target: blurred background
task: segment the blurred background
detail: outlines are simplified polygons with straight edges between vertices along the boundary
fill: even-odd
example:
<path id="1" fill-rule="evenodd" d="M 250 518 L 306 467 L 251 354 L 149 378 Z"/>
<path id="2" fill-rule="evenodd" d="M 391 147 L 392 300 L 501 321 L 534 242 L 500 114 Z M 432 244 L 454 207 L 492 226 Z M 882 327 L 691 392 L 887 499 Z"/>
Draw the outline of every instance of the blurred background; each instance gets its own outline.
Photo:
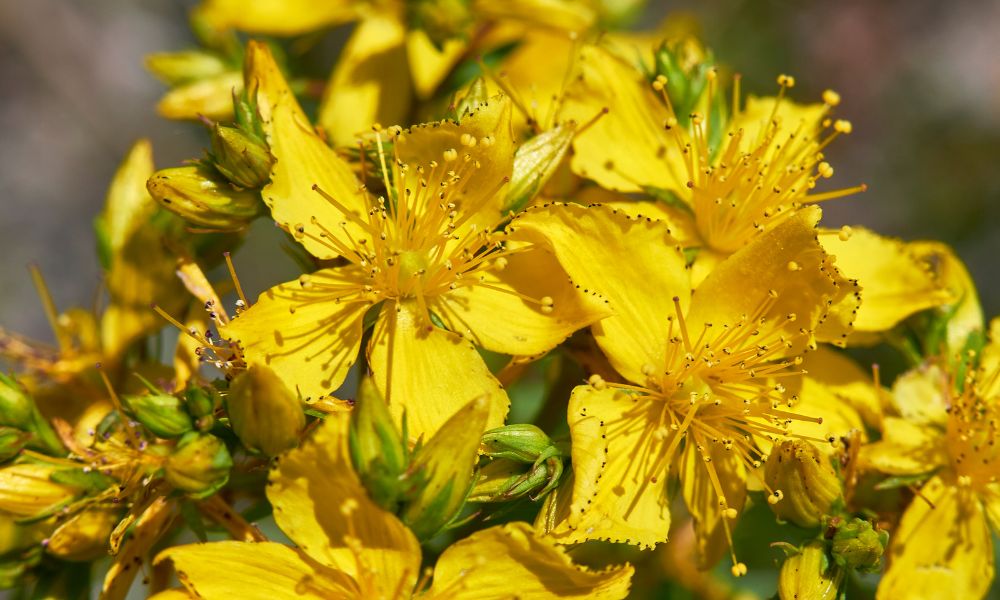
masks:
<path id="1" fill-rule="evenodd" d="M 666 13 L 688 12 L 699 22 L 705 39 L 721 60 L 743 74 L 747 93 L 769 94 L 775 90 L 774 75 L 784 72 L 797 76 L 796 98 L 814 101 L 827 86 L 840 92 L 844 100 L 838 112 L 855 123 L 854 134 L 835 143 L 828 152 L 840 186 L 868 183 L 869 192 L 824 206 L 830 225 L 861 224 L 907 239 L 936 238 L 952 244 L 974 273 L 987 316 L 1000 314 L 1000 281 L 993 263 L 1000 250 L 1000 2 L 911 0 L 812 2 L 801 0 L 690 0 L 667 3 L 652 1 L 641 24 L 652 28 Z M 0 326 L 43 338 L 49 335 L 25 265 L 33 261 L 43 269 L 58 306 L 90 305 L 99 282 L 91 222 L 102 206 L 107 184 L 120 158 L 137 137 L 152 138 L 158 166 L 170 166 L 200 153 L 204 138 L 197 125 L 167 121 L 155 115 L 154 104 L 165 88 L 141 66 L 144 54 L 195 45 L 185 20 L 191 0 L 31 0 L 0 0 L 0 277 Z M 263 289 L 290 266 L 281 258 L 245 268 L 249 289 Z M 257 222 L 262 235 L 273 235 L 268 224 Z"/>

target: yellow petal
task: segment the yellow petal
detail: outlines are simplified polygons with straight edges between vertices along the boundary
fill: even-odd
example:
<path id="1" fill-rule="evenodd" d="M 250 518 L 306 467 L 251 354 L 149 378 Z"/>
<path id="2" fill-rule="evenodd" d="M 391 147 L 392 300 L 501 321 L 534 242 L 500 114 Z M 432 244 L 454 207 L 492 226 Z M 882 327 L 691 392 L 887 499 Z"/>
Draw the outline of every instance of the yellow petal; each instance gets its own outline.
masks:
<path id="1" fill-rule="evenodd" d="M 541 26 L 575 32 L 583 32 L 590 28 L 596 19 L 596 13 L 588 4 L 563 0 L 474 0 L 474 11 L 479 15 L 493 19 L 515 20 L 528 25 Z"/>
<path id="2" fill-rule="evenodd" d="M 359 135 L 369 132 L 374 123 L 389 124 L 404 122 L 410 107 L 412 93 L 406 53 L 406 30 L 396 18 L 376 14 L 367 17 L 359 23 L 341 54 L 329 81 L 319 109 L 318 119 L 336 146 L 356 146 Z"/>
<path id="3" fill-rule="evenodd" d="M 919 241 L 908 244 L 910 250 L 932 269 L 937 279 L 950 293 L 953 300 L 947 311 L 954 311 L 948 321 L 946 339 L 950 355 L 963 349 L 969 335 L 983 329 L 984 317 L 975 285 L 965 266 L 950 247 L 943 243 L 930 241 Z"/>
<path id="4" fill-rule="evenodd" d="M 891 402 L 898 414 L 909 422 L 919 425 L 936 425 L 944 430 L 948 419 L 947 412 L 951 394 L 950 389 L 951 384 L 949 375 L 936 365 L 929 365 L 913 369 L 899 376 L 893 384 Z"/>
<path id="5" fill-rule="evenodd" d="M 230 121 L 233 117 L 232 97 L 234 90 L 238 92 L 243 89 L 243 78 L 239 71 L 233 70 L 178 86 L 165 93 L 156 106 L 157 112 L 165 118 L 179 120 L 195 120 L 201 116 L 220 121 Z"/>
<path id="6" fill-rule="evenodd" d="M 197 598 L 197 597 L 188 592 L 183 588 L 171 588 L 173 589 L 168 589 L 149 596 L 149 600 L 188 600 Z"/>
<path id="7" fill-rule="evenodd" d="M 486 600 L 511 596 L 526 600 L 536 599 L 569 598 L 620 599 L 628 595 L 633 569 L 629 564 L 598 571 L 593 571 L 575 564 L 563 548 L 544 538 L 537 537 L 527 523 L 515 522 L 479 531 L 447 548 L 439 559 L 434 572 L 434 582 L 430 592 L 430 598 L 452 598 L 456 600 Z"/>
<path id="8" fill-rule="evenodd" d="M 882 419 L 882 391 L 875 386 L 870 372 L 863 369 L 849 357 L 826 346 L 821 346 L 816 350 L 805 355 L 802 368 L 807 373 L 806 378 L 820 386 L 829 394 L 833 395 L 840 402 L 852 407 L 863 419 L 867 424 L 878 427 Z"/>
<path id="9" fill-rule="evenodd" d="M 581 75 L 567 90 L 562 116 L 584 124 L 605 110 L 609 111 L 574 141 L 573 170 L 581 176 L 592 179 L 604 187 L 622 192 L 639 192 L 651 187 L 674 191 L 685 198 L 689 195 L 686 185 L 691 178 L 679 156 L 678 144 L 663 128 L 669 114 L 642 73 L 625 61 L 603 48 L 595 46 L 583 46 L 579 56 Z M 627 156 L 622 155 L 621 148 L 629 148 Z"/>
<path id="10" fill-rule="evenodd" d="M 767 321 L 761 328 L 784 335 L 789 346 L 787 352 L 792 355 L 807 346 L 815 346 L 815 340 L 843 340 L 850 329 L 850 323 L 832 321 L 828 307 L 848 294 L 849 283 L 840 276 L 818 243 L 814 226 L 819 217 L 819 209 L 809 207 L 787 218 L 767 231 L 756 236 L 752 242 L 718 265 L 695 291 L 687 319 L 689 325 L 698 328 L 707 323 L 720 327 L 760 313 Z"/>
<path id="11" fill-rule="evenodd" d="M 312 0 L 255 0 L 251 3 L 240 0 L 206 0 L 197 10 L 197 15 L 205 20 L 210 25 L 220 29 L 233 28 L 248 32 L 281 35 L 295 35 L 346 22 L 355 18 L 355 2 L 348 0 L 325 0 L 319 3 Z"/>
<path id="12" fill-rule="evenodd" d="M 417 125 L 403 132 L 396 142 L 399 159 L 409 167 L 403 177 L 402 189 L 411 191 L 410 209 L 421 215 L 439 211 L 441 200 L 435 193 L 420 193 L 433 171 L 454 170 L 461 180 L 456 184 L 443 188 L 444 200 L 453 205 L 459 221 L 469 219 L 457 228 L 462 232 L 473 226 L 492 229 L 501 219 L 501 208 L 505 200 L 505 185 L 512 173 L 514 161 L 514 142 L 511 127 L 511 104 L 508 98 L 501 96 L 481 105 L 473 113 L 463 117 L 460 124 L 449 121 L 436 122 Z M 452 151 L 458 154 L 450 161 L 445 158 L 445 153 Z M 435 170 L 432 163 L 438 164 Z"/>
<path id="13" fill-rule="evenodd" d="M 290 90 L 266 45 L 252 41 L 247 48 L 246 76 L 251 97 L 256 99 L 270 149 L 276 160 L 271 173 L 271 181 L 261 192 L 276 222 L 286 230 L 293 233 L 308 251 L 318 258 L 327 259 L 337 257 L 342 252 L 328 240 L 323 239 L 325 231 L 341 236 L 341 223 L 347 221 L 350 228 L 355 223 L 344 213 L 359 214 L 367 210 L 367 203 L 358 181 L 347 164 L 318 137 Z M 339 206 L 335 205 L 313 190 L 314 185 L 333 198 Z M 355 239 L 365 236 L 355 233 Z"/>
<path id="14" fill-rule="evenodd" d="M 741 511 L 746 499 L 746 471 L 739 455 L 723 448 L 721 444 L 709 444 L 704 446 L 705 452 L 699 451 L 694 444 L 688 443 L 684 452 L 680 474 L 681 490 L 687 507 L 693 519 L 697 547 L 697 564 L 700 569 L 710 569 L 729 550 L 731 529 L 736 522 L 725 515 L 725 508 Z M 719 485 L 718 491 L 713 483 L 709 469 L 713 469 Z M 725 505 L 721 505 L 719 490 L 724 494 Z"/>
<path id="15" fill-rule="evenodd" d="M 104 235 L 112 255 L 122 251 L 131 236 L 144 225 L 157 208 L 156 204 L 150 197 L 146 189 L 146 182 L 153 173 L 154 169 L 152 146 L 148 139 L 141 139 L 134 144 L 116 172 L 108 190 L 105 207 L 101 214 L 104 224 Z"/>
<path id="16" fill-rule="evenodd" d="M 970 489 L 948 484 L 936 476 L 922 488 L 921 494 L 927 501 L 917 496 L 912 500 L 891 540 L 889 551 L 889 568 L 879 584 L 876 596 L 878 600 L 904 598 L 916 600 L 947 598 L 983 598 L 989 589 L 994 575 L 992 540 L 982 506 Z"/>
<path id="17" fill-rule="evenodd" d="M 814 136 L 828 108 L 823 103 L 809 104 L 800 104 L 783 97 L 779 103 L 776 97 L 756 97 L 751 95 L 746 98 L 744 105 L 739 114 L 730 123 L 729 130 L 734 132 L 743 129 L 740 151 L 748 152 L 759 144 L 768 130 L 774 127 L 775 120 L 779 123 L 774 134 L 780 139 L 794 133 L 800 136 Z M 780 146 L 773 149 L 771 153 L 780 151 Z M 778 102 L 776 111 L 774 105 Z"/>
<path id="18" fill-rule="evenodd" d="M 518 110 L 514 115 L 516 131 L 526 130 L 528 126 L 525 120 L 529 117 L 546 131 L 557 121 L 557 113 L 565 88 L 568 83 L 573 56 L 577 50 L 573 39 L 564 32 L 545 30 L 529 31 L 518 44 L 503 60 L 501 66 L 508 88 L 518 103 Z"/>
<path id="19" fill-rule="evenodd" d="M 951 300 L 951 295 L 933 275 L 912 249 L 899 240 L 880 236 L 864 228 L 854 228 L 850 236 L 845 242 L 839 235 L 823 235 L 820 239 L 827 252 L 836 257 L 836 266 L 846 277 L 857 280 L 861 287 L 862 300 L 854 326 L 858 332 L 876 332 L 888 330 L 907 317 L 919 311 L 938 306 Z"/>
<path id="20" fill-rule="evenodd" d="M 344 288 L 358 288 L 359 277 L 352 277 L 355 273 L 350 267 L 325 269 L 265 291 L 252 306 L 221 329 L 222 335 L 240 344 L 244 351 L 247 362 L 265 364 L 278 373 L 287 386 L 305 400 L 316 400 L 335 391 L 345 379 L 348 370 L 355 362 L 361 341 L 363 316 L 369 305 L 367 301 L 360 301 L 350 298 L 338 303 L 337 296 L 344 294 Z"/>
<path id="21" fill-rule="evenodd" d="M 991 526 L 995 532 L 1000 532 L 1000 484 L 994 483 L 985 486 L 981 496 L 986 514 Z"/>
<path id="22" fill-rule="evenodd" d="M 479 396 L 487 395 L 490 408 L 487 430 L 502 425 L 509 408 L 509 400 L 501 385 L 491 373 L 471 343 L 454 333 L 437 328 L 425 320 L 414 300 L 399 302 L 387 302 L 377 323 L 368 351 L 373 378 L 389 405 L 390 411 L 398 424 L 405 414 L 409 434 L 414 441 L 423 436 L 425 441 L 462 407 Z"/>
<path id="23" fill-rule="evenodd" d="M 555 204 L 529 209 L 513 220 L 508 230 L 513 238 L 529 240 L 550 247 L 564 269 L 583 294 L 598 294 L 606 300 L 615 314 L 593 325 L 594 336 L 617 371 L 632 381 L 644 382 L 643 366 L 662 363 L 668 339 L 668 316 L 674 312 L 672 298 L 677 296 L 683 309 L 687 304 L 690 291 L 684 255 L 671 236 L 668 226 L 652 218 L 638 218 L 613 208 L 591 207 L 569 204 Z"/>
<path id="24" fill-rule="evenodd" d="M 185 545 L 169 548 L 157 556 L 155 563 L 170 561 L 176 570 L 178 578 L 189 592 L 199 598 L 224 600 L 234 597 L 265 600 L 301 597 L 315 599 L 324 598 L 323 591 L 346 591 L 345 586 L 338 590 L 325 581 L 330 570 L 309 562 L 303 552 L 280 544 L 268 542 L 254 543 L 223 541 L 213 543 Z"/>
<path id="25" fill-rule="evenodd" d="M 550 251 L 542 247 L 506 256 L 507 266 L 498 272 L 491 271 L 482 276 L 481 285 L 474 283 L 448 293 L 431 303 L 431 309 L 449 329 L 475 342 L 477 346 L 496 352 L 513 355 L 534 356 L 550 350 L 575 331 L 611 314 L 604 301 L 579 295 Z M 553 301 L 547 310 L 537 302 L 546 297 Z M 531 303 L 517 295 L 535 299 Z"/>
<path id="26" fill-rule="evenodd" d="M 859 462 L 863 468 L 877 470 L 890 475 L 913 475 L 930 472 L 942 465 L 948 464 L 948 456 L 944 445 L 943 432 L 927 426 L 918 425 L 896 417 L 886 417 L 883 422 L 883 438 L 879 441 L 862 446 L 859 457 Z"/>
<path id="27" fill-rule="evenodd" d="M 807 374 L 797 381 L 785 382 L 790 392 L 798 397 L 798 401 L 787 412 L 808 417 L 810 420 L 795 420 L 788 424 L 787 433 L 793 436 L 800 436 L 812 440 L 820 451 L 828 455 L 838 451 L 839 446 L 824 442 L 831 440 L 836 441 L 855 430 L 861 432 L 861 440 L 866 440 L 865 431 L 865 424 L 858 412 L 847 400 L 844 392 L 814 376 L 810 370 L 804 367 Z M 769 448 L 771 444 L 761 443 L 762 448 Z M 811 420 L 817 418 L 822 419 L 821 424 Z M 863 384 L 856 384 L 854 389 L 861 388 Z M 808 360 L 812 353 L 806 355 Z"/>
<path id="28" fill-rule="evenodd" d="M 417 96 L 421 99 L 425 100 L 433 95 L 441 83 L 448 75 L 464 54 L 468 46 L 465 40 L 454 38 L 445 41 L 442 48 L 438 49 L 423 30 L 417 29 L 407 32 L 406 45 L 410 71 Z"/>
<path id="29" fill-rule="evenodd" d="M 302 445 L 283 456 L 270 473 L 267 495 L 275 510 L 274 517 L 279 527 L 311 558 L 322 564 L 350 575 L 369 593 L 389 597 L 397 590 L 412 590 L 419 573 L 421 554 L 419 544 L 411 532 L 392 514 L 377 506 L 369 497 L 352 466 L 348 445 L 349 413 L 332 413 Z M 353 550 L 360 552 L 360 567 Z"/>
<path id="30" fill-rule="evenodd" d="M 618 197 L 608 200 L 603 199 L 593 201 L 598 202 L 607 207 L 613 208 L 640 219 L 651 217 L 665 223 L 670 229 L 672 237 L 678 241 L 683 247 L 696 247 L 701 243 L 693 217 L 690 211 L 677 205 L 673 205 L 660 201 L 644 201 L 628 200 L 626 195 L 607 192 L 606 198 Z M 707 249 L 701 249 L 698 256 L 711 252 Z"/>
<path id="31" fill-rule="evenodd" d="M 611 388 L 598 390 L 590 386 L 578 386 L 573 391 L 567 411 L 572 439 L 572 460 L 574 476 L 571 505 L 567 519 L 553 530 L 554 537 L 561 543 L 574 543 L 598 539 L 650 547 L 667 540 L 670 524 L 669 501 L 666 495 L 666 470 L 657 464 L 663 441 L 656 441 L 651 430 L 659 420 L 659 408 L 648 402 L 635 402 L 632 396 Z"/>

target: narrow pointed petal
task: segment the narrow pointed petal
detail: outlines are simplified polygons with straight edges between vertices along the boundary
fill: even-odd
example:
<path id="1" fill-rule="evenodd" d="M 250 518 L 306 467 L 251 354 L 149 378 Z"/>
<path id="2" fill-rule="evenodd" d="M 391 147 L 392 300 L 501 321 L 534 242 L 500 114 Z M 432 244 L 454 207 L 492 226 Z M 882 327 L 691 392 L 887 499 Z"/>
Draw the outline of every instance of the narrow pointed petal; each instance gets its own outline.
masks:
<path id="1" fill-rule="evenodd" d="M 934 477 L 922 488 L 921 493 L 927 501 L 918 497 L 912 500 L 898 527 L 893 533 L 889 550 L 889 568 L 879 584 L 876 596 L 878 600 L 901 598 L 920 600 L 942 598 L 983 598 L 989 589 L 994 576 L 992 539 L 982 505 L 970 489 L 948 484 L 939 477 Z"/>
<path id="2" fill-rule="evenodd" d="M 271 470 L 267 492 L 277 524 L 312 560 L 350 575 L 366 593 L 389 597 L 398 590 L 412 590 L 418 577 L 421 555 L 419 544 L 411 532 L 395 516 L 376 505 L 369 497 L 352 466 L 348 445 L 349 414 L 344 413 L 330 414 L 302 445 L 283 456 Z"/>
<path id="3" fill-rule="evenodd" d="M 687 305 L 690 292 L 688 274 L 683 253 L 671 236 L 668 226 L 650 217 L 637 217 L 616 209 L 599 206 L 586 207 L 572 204 L 552 204 L 527 210 L 513 220 L 508 230 L 512 238 L 532 241 L 550 248 L 580 292 L 585 295 L 600 295 L 615 313 L 592 326 L 595 338 L 617 371 L 633 382 L 645 382 L 644 366 L 661 364 L 670 334 L 668 317 L 675 312 L 672 298 L 677 297 L 683 310 Z"/>
<path id="4" fill-rule="evenodd" d="M 260 363 L 268 366 L 280 376 L 287 386 L 305 400 L 316 400 L 335 391 L 344 380 L 349 369 L 355 362 L 361 342 L 363 317 L 369 306 L 368 302 L 349 298 L 338 302 L 337 297 L 345 293 L 342 287 L 359 287 L 348 268 L 322 270 L 265 291 L 251 307 L 235 318 L 221 330 L 222 335 L 239 343 L 249 364 Z"/>
<path id="5" fill-rule="evenodd" d="M 486 600 L 510 596 L 516 589 L 516 597 L 525 600 L 545 600 L 559 598 L 621 599 L 628 595 L 633 569 L 629 564 L 595 571 L 576 565 L 562 547 L 545 538 L 537 537 L 527 523 L 515 522 L 477 532 L 451 546 L 441 555 L 434 572 L 434 582 L 430 592 L 431 598 L 448 598 L 456 600 Z"/>
<path id="6" fill-rule="evenodd" d="M 509 400 L 501 385 L 491 373 L 471 343 L 454 333 L 435 327 L 422 313 L 414 300 L 385 304 L 368 349 L 369 363 L 376 384 L 382 392 L 397 423 L 402 423 L 404 413 L 409 434 L 414 441 L 423 436 L 425 441 L 462 407 L 479 396 L 487 396 L 490 409 L 487 429 L 502 426 L 509 407 Z"/>
<path id="7" fill-rule="evenodd" d="M 250 97 L 256 100 L 271 153 L 276 160 L 271 173 L 271 181 L 262 191 L 262 196 L 277 223 L 295 236 L 311 254 L 324 260 L 343 254 L 342 249 L 324 238 L 327 231 L 344 240 L 341 223 L 346 222 L 357 240 L 366 236 L 350 215 L 345 215 L 345 210 L 354 215 L 363 214 L 367 209 L 367 201 L 358 181 L 347 164 L 319 137 L 297 102 L 266 45 L 252 41 L 248 46 L 245 73 Z M 330 196 L 340 205 L 335 205 L 313 190 L 314 185 Z"/>

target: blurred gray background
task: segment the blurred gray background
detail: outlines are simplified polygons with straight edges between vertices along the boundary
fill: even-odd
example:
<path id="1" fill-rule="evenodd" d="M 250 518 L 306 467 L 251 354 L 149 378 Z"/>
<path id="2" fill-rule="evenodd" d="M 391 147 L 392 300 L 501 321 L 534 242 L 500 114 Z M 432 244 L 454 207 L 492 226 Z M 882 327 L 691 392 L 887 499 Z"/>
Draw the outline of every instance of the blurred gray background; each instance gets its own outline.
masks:
<path id="1" fill-rule="evenodd" d="M 903 238 L 937 238 L 953 244 L 976 278 L 987 315 L 1000 314 L 1000 290 L 994 258 L 1000 251 L 1000 2 L 909 0 L 815 2 L 784 0 L 692 0 L 651 6 L 646 19 L 651 27 L 669 9 L 690 11 L 700 20 L 704 37 L 722 60 L 744 75 L 744 91 L 765 94 L 775 91 L 774 76 L 784 71 L 797 77 L 796 98 L 812 101 L 828 86 L 838 90 L 844 99 L 840 113 L 854 122 L 855 133 L 834 145 L 828 153 L 840 186 L 869 183 L 869 193 L 825 205 L 829 224 L 862 224 Z M 59 308 L 91 304 L 99 279 L 91 222 L 101 208 L 107 185 L 120 158 L 138 136 L 152 138 L 158 167 L 171 166 L 199 154 L 204 139 L 197 125 L 165 121 L 156 115 L 153 106 L 165 88 L 142 69 L 142 56 L 155 51 L 182 49 L 194 43 L 185 23 L 190 2 L 163 0 L 0 0 L 0 317 L 0 326 L 46 339 L 51 338 L 25 266 L 35 261 L 46 275 Z M 286 258 L 260 261 L 241 256 L 237 264 L 251 294 L 278 281 L 290 269 Z M 275 244 L 267 244 L 260 256 L 281 256 Z M 255 235 L 269 235 L 266 222 Z"/>

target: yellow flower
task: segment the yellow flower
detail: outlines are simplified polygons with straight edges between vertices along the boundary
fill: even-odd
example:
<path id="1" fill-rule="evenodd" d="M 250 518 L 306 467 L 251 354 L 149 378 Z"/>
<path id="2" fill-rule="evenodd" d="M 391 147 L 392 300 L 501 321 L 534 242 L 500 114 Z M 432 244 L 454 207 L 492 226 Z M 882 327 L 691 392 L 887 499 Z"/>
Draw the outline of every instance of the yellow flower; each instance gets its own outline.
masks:
<path id="1" fill-rule="evenodd" d="M 428 0 L 423 2 L 340 0 L 318 3 L 308 0 L 243 2 L 236 0 L 207 0 L 196 10 L 206 23 L 218 28 L 234 28 L 251 33 L 295 35 L 349 22 L 358 22 L 331 75 L 319 109 L 318 120 L 336 145 L 354 145 L 357 136 L 366 132 L 372 123 L 400 123 L 408 116 L 413 101 L 428 99 L 470 49 L 470 44 L 486 44 L 487 48 L 499 46 L 524 36 L 525 30 L 550 28 L 579 33 L 592 26 L 596 14 L 589 4 L 565 0 L 478 0 L 474 2 L 452 2 L 448 0 Z M 487 25 L 506 24 L 499 32 Z M 478 39 L 489 32 L 488 39 Z"/>
<path id="2" fill-rule="evenodd" d="M 326 268 L 269 290 L 223 329 L 224 335 L 242 344 L 248 364 L 267 363 L 303 398 L 315 400 L 334 391 L 343 381 L 361 346 L 364 316 L 375 305 L 381 306 L 366 353 L 374 378 L 399 423 L 405 409 L 412 437 L 432 432 L 467 401 L 482 395 L 489 396 L 491 428 L 501 424 L 507 411 L 508 397 L 478 354 L 474 346 L 505 354 L 531 356 L 548 351 L 572 332 L 608 314 L 600 301 L 579 298 L 551 254 L 526 244 L 504 243 L 504 234 L 494 232 L 505 219 L 500 210 L 514 155 L 509 104 L 501 97 L 456 123 L 444 122 L 376 133 L 382 181 L 361 185 L 349 168 L 311 129 L 265 46 L 251 43 L 248 56 L 249 87 L 257 97 L 270 147 L 277 160 L 263 196 L 278 224 L 290 232 L 318 259 L 339 259 L 344 266 Z M 366 186 L 384 186 L 386 195 L 375 197 Z M 386 156 L 384 135 L 392 142 L 392 156 Z"/>
<path id="3" fill-rule="evenodd" d="M 348 415 L 340 413 L 330 415 L 306 443 L 284 456 L 272 471 L 267 491 L 279 527 L 297 544 L 222 542 L 167 548 L 155 562 L 171 561 L 189 594 L 202 598 L 364 598 L 494 598 L 509 595 L 513 583 L 520 598 L 623 598 L 627 593 L 633 569 L 627 565 L 597 572 L 574 565 L 564 551 L 550 541 L 535 537 L 527 523 L 513 523 L 477 532 L 444 550 L 433 572 L 433 584 L 427 589 L 427 575 L 421 577 L 421 549 L 415 537 L 394 515 L 378 507 L 367 495 L 351 465 L 347 436 Z"/>
<path id="4" fill-rule="evenodd" d="M 982 351 L 980 368 L 961 383 L 961 391 L 956 391 L 955 376 L 932 364 L 902 375 L 893 387 L 891 406 L 895 414 L 884 419 L 882 440 L 861 449 L 861 465 L 893 475 L 929 477 L 904 513 L 898 527 L 892 532 L 889 553 L 889 568 L 879 585 L 877 598 L 936 598 L 945 597 L 982 598 L 988 591 L 994 575 L 992 531 L 1000 531 L 1000 454 L 994 444 L 1000 419 L 1000 320 L 994 320 L 991 327 L 992 342 Z"/>
<path id="5" fill-rule="evenodd" d="M 662 76 L 650 83 L 639 69 L 602 46 L 583 46 L 580 55 L 580 76 L 568 90 L 562 116 L 585 122 L 603 109 L 609 112 L 575 140 L 572 167 L 578 174 L 592 179 L 607 189 L 624 192 L 643 192 L 676 198 L 681 206 L 673 209 L 679 219 L 692 219 L 695 238 L 679 240 L 687 246 L 701 248 L 695 268 L 695 281 L 700 281 L 715 262 L 746 245 L 756 233 L 772 227 L 803 206 L 860 191 L 863 187 L 824 193 L 811 193 L 818 180 L 833 175 L 833 168 L 824 161 L 822 151 L 835 138 L 852 130 L 849 122 L 830 119 L 830 109 L 840 101 L 834 92 L 826 92 L 823 104 L 799 105 L 785 98 L 786 91 L 794 85 L 792 77 L 779 76 L 780 93 L 774 98 L 749 97 L 741 108 L 738 87 L 734 90 L 733 111 L 722 133 L 715 130 L 723 126 L 707 114 L 675 115 Z M 714 71 L 708 72 L 707 106 L 716 105 L 719 83 Z M 623 157 L 620 148 L 631 149 Z"/>
<path id="6" fill-rule="evenodd" d="M 574 390 L 569 405 L 574 481 L 571 497 L 562 501 L 562 519 L 552 531 L 557 539 L 568 544 L 597 538 L 649 547 L 666 540 L 670 519 L 666 482 L 672 472 L 679 472 L 683 498 L 695 519 L 701 563 L 711 566 L 728 544 L 730 525 L 745 501 L 747 473 L 759 467 L 764 457 L 755 440 L 782 437 L 790 422 L 820 420 L 793 412 L 794 399 L 783 383 L 800 377 L 799 355 L 818 341 L 846 336 L 850 324 L 827 318 L 828 307 L 851 292 L 815 239 L 819 208 L 812 207 L 787 218 L 718 265 L 693 292 L 683 253 L 665 225 L 652 218 L 626 215 L 614 208 L 564 205 L 529 210 L 511 223 L 512 236 L 547 241 L 575 283 L 606 295 L 615 314 L 591 327 L 596 341 L 624 381 L 607 381 L 598 375 Z M 734 563 L 734 572 L 742 572 L 741 563 Z"/>

